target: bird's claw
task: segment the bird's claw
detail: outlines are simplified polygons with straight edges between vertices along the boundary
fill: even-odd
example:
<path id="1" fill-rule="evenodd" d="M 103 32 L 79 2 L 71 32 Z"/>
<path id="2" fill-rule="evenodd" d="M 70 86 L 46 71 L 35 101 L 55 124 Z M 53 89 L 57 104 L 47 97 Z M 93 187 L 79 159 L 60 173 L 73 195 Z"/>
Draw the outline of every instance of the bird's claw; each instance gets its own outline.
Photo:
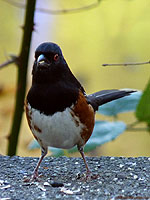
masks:
<path id="1" fill-rule="evenodd" d="M 98 178 L 100 176 L 97 174 L 93 174 L 92 172 L 88 171 L 87 173 L 82 176 L 80 176 L 80 173 L 77 178 L 78 180 L 79 178 L 79 180 L 87 182 Z"/>
<path id="2" fill-rule="evenodd" d="M 24 177 L 24 182 L 40 182 L 41 181 L 39 177 L 38 173 L 34 173 L 31 177 Z"/>

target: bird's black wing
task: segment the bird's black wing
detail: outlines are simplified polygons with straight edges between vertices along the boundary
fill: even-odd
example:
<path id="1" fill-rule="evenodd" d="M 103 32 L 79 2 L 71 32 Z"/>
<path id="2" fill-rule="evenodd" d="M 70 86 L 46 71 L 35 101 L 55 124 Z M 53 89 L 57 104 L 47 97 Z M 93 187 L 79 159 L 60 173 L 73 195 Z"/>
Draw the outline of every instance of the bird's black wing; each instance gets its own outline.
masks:
<path id="1" fill-rule="evenodd" d="M 89 104 L 91 104 L 94 110 L 94 111 L 98 110 L 98 107 L 108 102 L 121 98 L 125 96 L 127 96 L 134 92 L 137 92 L 134 90 L 125 89 L 119 90 L 114 89 L 112 90 L 104 90 L 88 95 L 87 96 L 87 100 Z"/>

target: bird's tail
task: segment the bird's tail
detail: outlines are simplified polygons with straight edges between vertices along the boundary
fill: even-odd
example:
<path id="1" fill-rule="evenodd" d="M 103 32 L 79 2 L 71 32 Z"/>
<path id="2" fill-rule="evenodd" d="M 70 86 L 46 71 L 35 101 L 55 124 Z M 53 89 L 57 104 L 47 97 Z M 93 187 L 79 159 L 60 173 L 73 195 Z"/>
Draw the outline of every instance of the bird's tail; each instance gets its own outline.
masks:
<path id="1" fill-rule="evenodd" d="M 94 111 L 98 110 L 98 107 L 108 102 L 121 98 L 125 96 L 127 96 L 134 92 L 136 92 L 136 90 L 127 89 L 123 89 L 119 90 L 114 89 L 112 90 L 104 90 L 88 95 L 87 98 L 88 102 L 91 104 L 94 109 Z"/>

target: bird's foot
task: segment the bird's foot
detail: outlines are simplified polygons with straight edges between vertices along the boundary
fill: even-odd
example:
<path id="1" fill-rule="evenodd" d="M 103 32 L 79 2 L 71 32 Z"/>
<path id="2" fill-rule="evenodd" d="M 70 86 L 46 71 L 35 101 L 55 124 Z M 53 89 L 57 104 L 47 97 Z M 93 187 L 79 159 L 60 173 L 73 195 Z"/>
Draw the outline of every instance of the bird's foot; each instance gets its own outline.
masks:
<path id="1" fill-rule="evenodd" d="M 35 171 L 31 177 L 24 177 L 24 182 L 41 182 L 40 178 L 37 172 L 36 173 Z"/>
<path id="2" fill-rule="evenodd" d="M 90 171 L 87 171 L 86 175 L 85 176 L 85 181 L 90 181 L 98 178 L 100 176 L 98 174 L 94 174 Z"/>
<path id="3" fill-rule="evenodd" d="M 80 173 L 77 178 L 78 180 L 79 178 L 79 180 L 87 182 L 93 180 L 97 179 L 99 176 L 98 174 L 94 174 L 90 171 L 86 171 L 88 172 L 82 176 L 80 176 Z"/>

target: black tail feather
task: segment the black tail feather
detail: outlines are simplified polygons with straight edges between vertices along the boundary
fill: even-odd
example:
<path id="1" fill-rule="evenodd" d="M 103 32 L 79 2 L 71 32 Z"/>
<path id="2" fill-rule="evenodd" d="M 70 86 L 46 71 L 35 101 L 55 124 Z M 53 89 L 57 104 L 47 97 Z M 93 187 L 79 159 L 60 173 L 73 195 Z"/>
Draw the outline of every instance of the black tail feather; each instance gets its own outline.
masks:
<path id="1" fill-rule="evenodd" d="M 98 110 L 98 107 L 104 104 L 117 99 L 121 98 L 125 96 L 127 96 L 134 92 L 137 92 L 134 90 L 125 89 L 119 90 L 114 89 L 112 90 L 104 90 L 88 95 L 87 98 L 88 104 L 89 102 L 92 106 L 94 110 L 94 111 Z"/>

